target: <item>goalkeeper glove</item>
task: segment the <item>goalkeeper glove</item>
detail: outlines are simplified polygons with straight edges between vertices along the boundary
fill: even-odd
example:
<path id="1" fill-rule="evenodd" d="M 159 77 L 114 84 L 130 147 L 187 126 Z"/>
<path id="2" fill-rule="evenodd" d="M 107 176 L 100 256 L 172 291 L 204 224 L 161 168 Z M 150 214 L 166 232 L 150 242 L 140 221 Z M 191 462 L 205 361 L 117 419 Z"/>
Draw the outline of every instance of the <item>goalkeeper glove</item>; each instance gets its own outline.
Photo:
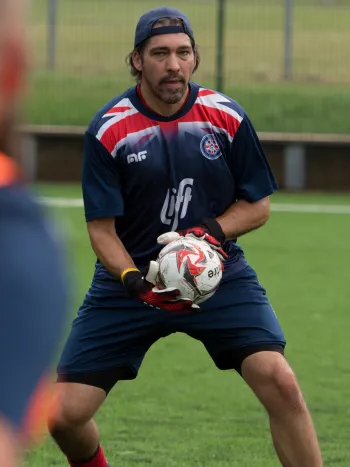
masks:
<path id="1" fill-rule="evenodd" d="M 182 236 L 190 236 L 199 240 L 205 241 L 218 255 L 222 261 L 228 259 L 228 256 L 223 249 L 222 245 L 225 241 L 225 235 L 219 223 L 214 219 L 205 219 L 199 225 L 183 230 L 177 232 Z"/>
<path id="2" fill-rule="evenodd" d="M 126 269 L 121 276 L 121 280 L 127 293 L 132 297 L 137 298 L 146 304 L 153 307 L 173 312 L 182 312 L 195 311 L 195 309 L 199 309 L 199 306 L 195 304 L 189 299 L 179 297 L 180 291 L 172 286 L 164 289 L 160 289 L 154 286 L 156 283 L 156 279 L 159 270 L 159 266 L 157 262 L 151 261 L 147 275 L 144 277 L 138 269 L 134 268 Z"/>

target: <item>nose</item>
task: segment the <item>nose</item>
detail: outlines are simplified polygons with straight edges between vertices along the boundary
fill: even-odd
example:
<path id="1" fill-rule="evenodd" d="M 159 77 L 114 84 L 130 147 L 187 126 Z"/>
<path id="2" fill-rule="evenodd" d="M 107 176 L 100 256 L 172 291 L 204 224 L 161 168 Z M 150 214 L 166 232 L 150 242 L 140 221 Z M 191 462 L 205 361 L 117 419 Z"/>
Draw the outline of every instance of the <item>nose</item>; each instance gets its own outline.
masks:
<path id="1" fill-rule="evenodd" d="M 169 55 L 167 62 L 167 71 L 176 72 L 177 72 L 180 70 L 179 61 L 177 55 L 174 53 L 173 53 Z"/>

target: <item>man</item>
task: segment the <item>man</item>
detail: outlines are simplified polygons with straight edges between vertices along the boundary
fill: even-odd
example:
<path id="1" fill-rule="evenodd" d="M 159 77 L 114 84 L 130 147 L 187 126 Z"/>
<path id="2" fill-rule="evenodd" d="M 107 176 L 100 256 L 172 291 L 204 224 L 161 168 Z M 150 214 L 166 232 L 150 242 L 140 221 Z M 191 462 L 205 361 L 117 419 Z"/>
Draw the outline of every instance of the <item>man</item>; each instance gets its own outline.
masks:
<path id="1" fill-rule="evenodd" d="M 53 356 L 61 334 L 66 304 L 64 279 L 58 245 L 50 232 L 41 212 L 25 191 L 21 171 L 11 156 L 15 156 L 17 143 L 14 133 L 15 116 L 26 66 L 23 10 L 20 0 L 0 0 L 0 261 L 1 265 L 0 284 L 0 459 L 0 467 L 16 467 L 20 461 L 24 449 L 38 438 L 45 426 L 51 384 L 49 374 Z"/>
<path id="2" fill-rule="evenodd" d="M 145 13 L 139 20 L 136 30 L 134 48 L 128 60 L 138 84 L 112 100 L 97 113 L 85 134 L 85 155 L 83 173 L 83 191 L 87 224 L 92 246 L 98 258 L 92 284 L 75 320 L 59 363 L 55 402 L 59 409 L 49 421 L 50 432 L 71 466 L 104 467 L 108 465 L 99 440 L 98 429 L 92 418 L 118 380 L 135 378 L 148 348 L 161 337 L 180 331 L 201 341 L 219 369 L 236 369 L 255 393 L 268 412 L 274 444 L 281 464 L 291 467 L 320 467 L 323 463 L 310 416 L 295 377 L 284 356 L 285 339 L 274 312 L 254 271 L 247 263 L 235 238 L 263 225 L 269 218 L 269 197 L 276 188 L 276 183 L 252 125 L 242 108 L 229 97 L 199 86 L 189 80 L 200 62 L 193 33 L 187 17 L 178 10 L 162 7 Z M 154 260 L 162 246 L 156 239 L 170 230 L 203 239 L 226 261 L 222 283 L 213 297 L 201 305 L 200 313 L 186 297 L 179 299 L 177 290 L 151 288 L 156 273 Z M 157 239 L 166 243 L 167 235 Z"/>

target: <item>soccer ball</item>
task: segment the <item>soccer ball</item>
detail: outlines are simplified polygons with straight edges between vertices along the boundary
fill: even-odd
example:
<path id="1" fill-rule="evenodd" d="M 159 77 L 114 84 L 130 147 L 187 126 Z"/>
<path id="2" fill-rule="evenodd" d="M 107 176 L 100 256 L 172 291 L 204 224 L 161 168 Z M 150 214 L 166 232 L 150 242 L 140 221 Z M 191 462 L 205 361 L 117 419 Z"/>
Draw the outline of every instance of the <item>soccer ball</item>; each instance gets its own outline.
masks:
<path id="1" fill-rule="evenodd" d="M 222 262 L 217 254 L 206 242 L 189 237 L 180 237 L 179 239 L 172 241 L 161 250 L 158 256 L 157 261 L 159 265 L 159 271 L 157 279 L 157 286 L 161 288 L 168 287 L 174 287 L 180 290 L 181 297 L 190 299 L 196 304 L 202 303 L 213 295 L 219 286 L 222 276 Z"/>

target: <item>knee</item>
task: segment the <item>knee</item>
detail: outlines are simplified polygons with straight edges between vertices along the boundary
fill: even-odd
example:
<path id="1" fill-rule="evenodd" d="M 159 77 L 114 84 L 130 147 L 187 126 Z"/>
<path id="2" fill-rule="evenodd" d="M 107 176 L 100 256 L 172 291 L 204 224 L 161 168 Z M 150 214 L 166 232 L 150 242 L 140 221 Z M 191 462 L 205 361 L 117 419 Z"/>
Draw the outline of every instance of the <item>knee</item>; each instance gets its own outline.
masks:
<path id="1" fill-rule="evenodd" d="M 74 405 L 67 403 L 62 402 L 60 405 L 53 407 L 49 414 L 47 421 L 48 430 L 53 438 L 57 436 L 62 433 L 67 433 L 76 429 L 82 426 L 87 423 L 91 419 L 90 415 L 85 412 L 78 407 L 74 407 Z"/>
<path id="2" fill-rule="evenodd" d="M 275 367 L 271 373 L 266 376 L 265 404 L 264 404 L 269 412 L 275 412 L 279 413 L 280 411 L 297 412 L 301 412 L 305 411 L 306 406 L 296 377 L 289 365 L 285 361 L 285 364 Z"/>
<path id="3" fill-rule="evenodd" d="M 304 403 L 302 395 L 295 375 L 291 368 L 286 364 L 284 368 L 279 368 L 272 376 L 272 382 L 282 401 L 285 401 L 288 405 L 293 406 L 297 409 L 303 407 Z"/>
<path id="4" fill-rule="evenodd" d="M 300 412 L 305 410 L 305 403 L 295 375 L 285 358 L 278 354 L 255 354 L 245 363 L 243 375 L 257 396 L 270 414 L 288 411 Z"/>

